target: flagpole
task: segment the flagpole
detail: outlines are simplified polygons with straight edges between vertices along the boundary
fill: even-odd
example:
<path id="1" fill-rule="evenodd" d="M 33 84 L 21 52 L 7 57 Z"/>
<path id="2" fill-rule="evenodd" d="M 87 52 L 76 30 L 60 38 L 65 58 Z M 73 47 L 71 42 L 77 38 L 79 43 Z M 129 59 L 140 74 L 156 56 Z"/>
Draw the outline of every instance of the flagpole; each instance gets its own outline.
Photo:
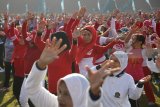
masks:
<path id="1" fill-rule="evenodd" d="M 61 8 L 63 14 L 64 11 L 64 0 L 61 0 Z"/>
<path id="2" fill-rule="evenodd" d="M 8 2 L 6 6 L 7 12 L 8 14 L 10 9 L 10 4 Z"/>
<path id="3" fill-rule="evenodd" d="M 80 11 L 81 5 L 81 1 L 79 0 L 77 1 L 79 9 Z"/>

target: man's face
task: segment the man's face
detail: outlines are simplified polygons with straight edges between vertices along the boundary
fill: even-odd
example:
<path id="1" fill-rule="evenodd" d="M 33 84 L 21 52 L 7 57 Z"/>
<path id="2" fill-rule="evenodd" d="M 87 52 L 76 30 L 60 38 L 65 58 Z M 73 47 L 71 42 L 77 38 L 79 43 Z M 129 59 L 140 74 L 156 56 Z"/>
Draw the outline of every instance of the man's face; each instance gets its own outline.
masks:
<path id="1" fill-rule="evenodd" d="M 58 98 L 59 107 L 73 107 L 73 104 L 72 99 L 70 95 L 69 91 L 64 81 L 61 80 L 58 84 L 58 88 L 57 92 L 58 90 L 57 94 Z"/>

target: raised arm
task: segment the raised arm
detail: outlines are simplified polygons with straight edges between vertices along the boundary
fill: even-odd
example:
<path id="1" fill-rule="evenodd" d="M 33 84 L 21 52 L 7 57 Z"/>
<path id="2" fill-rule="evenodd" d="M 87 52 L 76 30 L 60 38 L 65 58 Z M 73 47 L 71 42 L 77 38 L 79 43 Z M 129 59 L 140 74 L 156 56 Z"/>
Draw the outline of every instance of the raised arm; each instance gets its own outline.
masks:
<path id="1" fill-rule="evenodd" d="M 114 64 L 114 62 L 112 61 L 106 61 L 102 63 L 97 71 L 94 71 L 92 70 L 88 67 L 86 67 L 86 69 L 88 73 L 89 83 L 90 81 L 90 87 L 86 95 L 87 95 L 87 105 L 88 103 L 87 107 L 102 107 L 102 101 L 103 91 L 102 93 L 101 87 L 105 79 L 108 76 L 114 73 L 115 72 L 119 71 L 120 69 L 119 67 L 117 68 L 106 70 L 108 69 L 110 65 Z"/>
<path id="2" fill-rule="evenodd" d="M 71 28 L 72 31 L 74 31 L 74 29 L 78 26 L 80 21 L 84 16 L 86 12 L 86 8 L 84 7 L 82 7 L 79 11 L 77 15 L 77 17 Z"/>
<path id="3" fill-rule="evenodd" d="M 80 35 L 80 31 L 77 29 L 76 28 L 73 32 L 72 37 L 72 45 L 70 50 L 69 53 L 72 59 L 72 60 L 76 60 L 75 59 L 77 52 L 78 38 Z"/>
<path id="4" fill-rule="evenodd" d="M 47 20 L 46 30 L 43 40 L 44 41 L 46 41 L 49 37 L 51 33 L 54 26 L 53 24 L 54 24 L 50 19 L 48 22 Z"/>
<path id="5" fill-rule="evenodd" d="M 128 81 L 129 83 L 129 98 L 134 99 L 132 100 L 136 100 L 139 99 L 142 93 L 143 89 L 143 87 L 144 83 L 145 83 L 151 80 L 151 75 L 149 75 L 139 80 L 137 84 L 135 85 L 133 78 Z"/>
<path id="6" fill-rule="evenodd" d="M 60 47 L 62 40 L 63 39 L 61 39 L 57 41 L 56 42 L 56 38 L 52 38 L 54 39 L 51 41 L 48 39 L 46 43 L 46 45 L 40 57 L 37 62 L 35 62 L 28 77 L 26 81 L 26 86 L 28 93 L 29 97 L 34 104 L 35 106 L 40 107 L 46 107 L 44 106 L 51 107 L 58 107 L 58 103 L 57 98 L 56 96 L 52 94 L 41 85 L 42 80 L 44 79 L 47 71 L 47 65 L 49 64 L 59 57 L 58 55 L 66 48 L 66 45 L 64 45 L 61 47 Z"/>
<path id="7" fill-rule="evenodd" d="M 79 11 L 74 13 L 68 23 L 65 30 L 66 31 L 70 41 L 72 41 L 72 34 L 74 30 L 78 25 L 81 19 L 84 15 L 86 11 L 86 8 L 82 7 Z"/>
<path id="8" fill-rule="evenodd" d="M 25 39 L 27 36 L 27 31 L 28 25 L 27 27 L 28 21 L 28 19 L 27 19 L 23 22 L 22 27 L 22 35 Z"/>
<path id="9" fill-rule="evenodd" d="M 157 57 L 155 62 L 158 69 L 159 68 L 160 70 L 160 53 Z"/>
<path id="10" fill-rule="evenodd" d="M 4 14 L 4 31 L 6 35 L 9 35 L 9 30 L 8 19 L 9 21 L 8 17 L 9 17 L 7 12 L 5 13 Z"/>
<path id="11" fill-rule="evenodd" d="M 78 12 L 74 12 L 76 13 L 73 13 L 72 17 L 71 17 L 66 26 L 65 32 L 66 31 L 70 31 L 72 27 L 72 26 L 74 23 L 77 17 Z M 68 17 L 64 17 L 66 18 Z M 67 19 L 65 19 L 65 20 L 66 20 Z"/>
<path id="12" fill-rule="evenodd" d="M 131 28 L 131 29 L 126 37 L 124 41 L 125 41 L 126 45 L 128 43 L 131 38 L 132 34 L 134 34 L 139 28 L 135 23 Z"/>
<path id="13" fill-rule="evenodd" d="M 96 52 L 99 54 L 104 54 L 107 50 L 111 48 L 117 43 L 119 42 L 116 40 L 114 40 L 105 46 L 100 46 L 98 45 L 94 48 L 96 48 Z"/>

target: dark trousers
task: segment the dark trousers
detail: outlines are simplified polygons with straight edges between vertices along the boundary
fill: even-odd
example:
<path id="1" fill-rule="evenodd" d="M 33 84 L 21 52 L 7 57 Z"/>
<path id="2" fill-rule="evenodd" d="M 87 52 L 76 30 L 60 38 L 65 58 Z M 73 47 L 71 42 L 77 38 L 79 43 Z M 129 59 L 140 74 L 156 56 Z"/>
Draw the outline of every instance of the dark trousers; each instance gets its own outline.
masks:
<path id="1" fill-rule="evenodd" d="M 7 88 L 9 87 L 9 82 L 11 73 L 11 69 L 13 74 L 14 73 L 14 69 L 11 63 L 12 62 L 5 62 L 5 76 L 4 87 L 8 87 Z"/>
<path id="2" fill-rule="evenodd" d="M 19 99 L 21 88 L 24 78 L 25 77 L 22 77 L 14 76 L 13 85 L 13 93 L 17 100 L 20 105 Z"/>
<path id="3" fill-rule="evenodd" d="M 138 100 L 129 99 L 131 106 L 132 107 L 139 107 L 139 105 Z M 135 84 L 139 83 L 137 82 L 139 81 L 135 81 Z"/>
<path id="4" fill-rule="evenodd" d="M 139 104 L 137 100 L 135 100 L 129 99 L 131 106 L 132 107 L 139 107 Z"/>
<path id="5" fill-rule="evenodd" d="M 3 62 L 5 61 L 3 61 L 4 55 L 4 45 L 2 44 L 0 44 L 0 67 L 3 68 L 4 68 Z"/>

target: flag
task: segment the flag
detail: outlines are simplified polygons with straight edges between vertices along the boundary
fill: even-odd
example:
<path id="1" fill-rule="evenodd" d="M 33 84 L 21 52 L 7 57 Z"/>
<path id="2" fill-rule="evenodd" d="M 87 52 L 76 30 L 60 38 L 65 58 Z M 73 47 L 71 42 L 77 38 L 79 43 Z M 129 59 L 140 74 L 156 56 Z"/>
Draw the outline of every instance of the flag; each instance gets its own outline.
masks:
<path id="1" fill-rule="evenodd" d="M 81 4 L 80 0 L 76 2 L 78 2 L 78 6 L 80 10 L 81 7 Z"/>
<path id="2" fill-rule="evenodd" d="M 61 0 L 61 9 L 63 13 L 64 11 L 64 0 Z"/>
<path id="3" fill-rule="evenodd" d="M 135 13 L 136 10 L 134 0 L 132 0 L 132 8 Z"/>
<path id="4" fill-rule="evenodd" d="M 46 4 L 45 0 L 43 0 L 43 10 L 45 14 L 46 12 Z"/>
<path id="5" fill-rule="evenodd" d="M 108 6 L 110 0 L 105 0 L 104 7 L 103 5 L 102 12 L 108 11 L 107 5 Z"/>
<path id="6" fill-rule="evenodd" d="M 27 13 L 28 11 L 28 4 L 25 4 L 25 9 Z"/>
<path id="7" fill-rule="evenodd" d="M 153 9 L 151 5 L 149 0 L 146 0 L 146 1 L 150 7 L 151 11 Z"/>
<path id="8" fill-rule="evenodd" d="M 99 0 L 98 0 L 97 5 L 99 12 L 101 10 Z"/>
<path id="9" fill-rule="evenodd" d="M 115 4 L 116 9 L 118 9 L 118 7 L 116 1 L 117 0 L 113 0 Z"/>
<path id="10" fill-rule="evenodd" d="M 10 6 L 9 2 L 8 4 L 7 2 L 6 9 L 7 7 L 7 12 L 9 12 Z"/>

